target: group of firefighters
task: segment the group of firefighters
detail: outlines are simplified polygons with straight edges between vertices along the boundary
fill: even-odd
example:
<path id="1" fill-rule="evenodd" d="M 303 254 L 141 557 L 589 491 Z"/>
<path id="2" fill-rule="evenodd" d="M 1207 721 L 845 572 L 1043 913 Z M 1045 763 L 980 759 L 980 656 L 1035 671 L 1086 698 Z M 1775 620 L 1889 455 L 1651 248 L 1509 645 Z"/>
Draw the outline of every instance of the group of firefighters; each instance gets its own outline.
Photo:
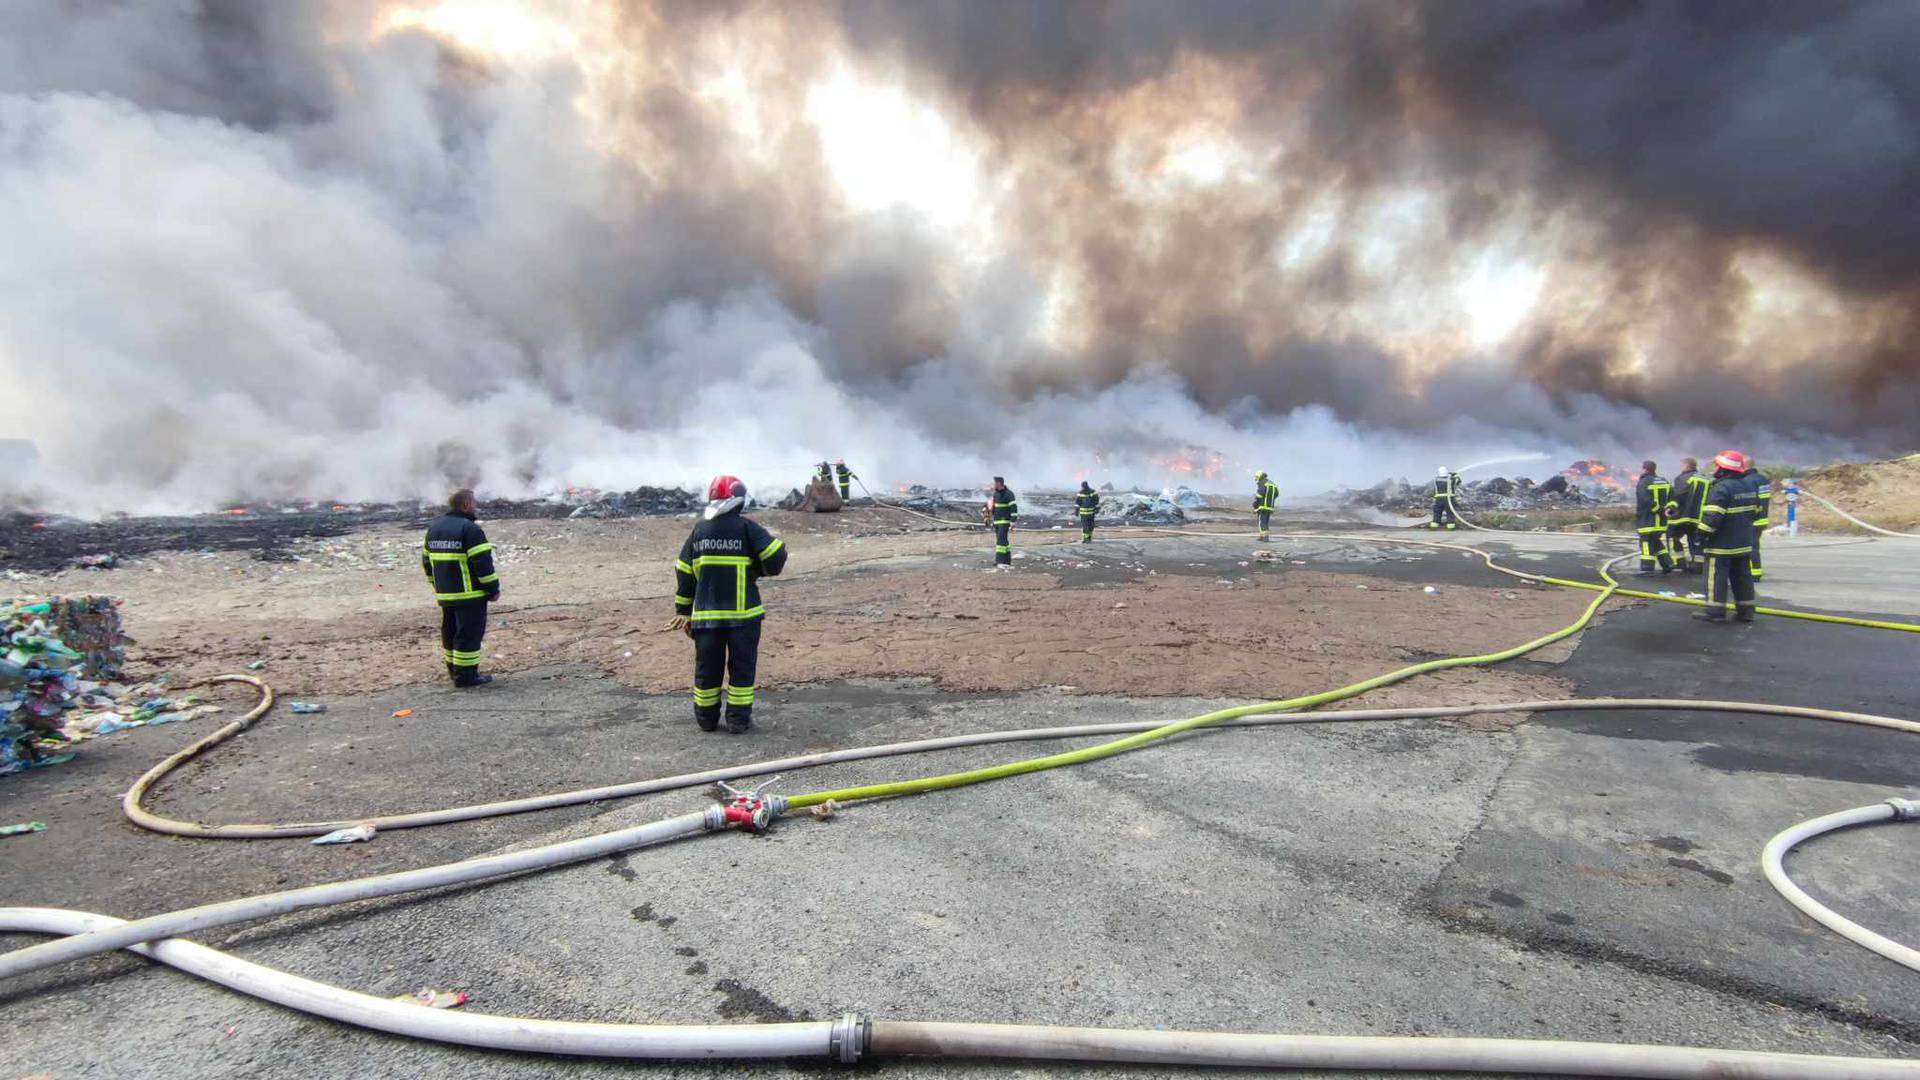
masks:
<path id="1" fill-rule="evenodd" d="M 1726 621 L 1729 592 L 1736 621 L 1753 622 L 1757 601 L 1754 581 L 1762 577 L 1761 536 L 1770 524 L 1771 480 L 1742 452 L 1727 449 L 1714 456 L 1712 479 L 1700 474 L 1697 458 L 1682 458 L 1683 470 L 1671 482 L 1659 474 L 1656 461 L 1644 460 L 1635 495 L 1635 526 L 1639 541 L 1639 572 L 1643 575 L 1676 572 L 1705 573 L 1704 591 L 1710 606 L 1694 618 L 1716 622 Z"/>
<path id="2" fill-rule="evenodd" d="M 743 733 L 751 728 L 760 630 L 764 612 L 757 581 L 781 574 L 788 558 L 784 541 L 744 514 L 749 499 L 745 483 L 725 474 L 709 483 L 706 506 L 674 561 L 676 584 L 672 629 L 684 632 L 694 645 L 694 717 L 701 730 Z M 1738 622 L 1752 622 L 1756 603 L 1754 580 L 1762 575 L 1759 537 L 1768 524 L 1770 483 L 1743 454 L 1729 449 L 1714 456 L 1712 479 L 1701 475 L 1693 457 L 1673 482 L 1659 475 L 1655 461 L 1645 461 L 1635 490 L 1641 573 L 1704 572 L 1709 607 L 1695 618 L 1724 622 L 1730 605 Z M 491 544 L 478 524 L 474 492 L 463 488 L 449 499 L 448 512 L 428 525 L 420 562 L 441 609 L 442 654 L 455 688 L 479 687 L 492 679 L 479 670 L 488 604 L 500 598 L 500 582 Z M 1012 567 L 1011 533 L 1020 511 L 1015 493 L 996 475 L 983 506 L 983 520 L 993 528 L 995 567 Z M 1435 482 L 1431 528 L 1456 528 L 1460 475 L 1442 467 Z M 1264 471 L 1256 472 L 1253 505 L 1262 542 L 1267 539 L 1279 488 Z M 1083 543 L 1091 543 L 1101 499 L 1084 479 L 1074 498 Z M 835 477 L 845 498 L 854 474 L 841 462 L 819 464 L 819 478 Z"/>

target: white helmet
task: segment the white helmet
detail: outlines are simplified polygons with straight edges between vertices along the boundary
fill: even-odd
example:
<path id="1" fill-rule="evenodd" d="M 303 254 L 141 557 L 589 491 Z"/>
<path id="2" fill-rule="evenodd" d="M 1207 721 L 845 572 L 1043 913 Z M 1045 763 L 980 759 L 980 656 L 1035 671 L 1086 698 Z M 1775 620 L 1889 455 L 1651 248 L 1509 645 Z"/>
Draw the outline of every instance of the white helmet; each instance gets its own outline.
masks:
<path id="1" fill-rule="evenodd" d="M 1442 478 L 1449 477 L 1449 469 L 1444 466 L 1438 467 L 1437 476 Z"/>

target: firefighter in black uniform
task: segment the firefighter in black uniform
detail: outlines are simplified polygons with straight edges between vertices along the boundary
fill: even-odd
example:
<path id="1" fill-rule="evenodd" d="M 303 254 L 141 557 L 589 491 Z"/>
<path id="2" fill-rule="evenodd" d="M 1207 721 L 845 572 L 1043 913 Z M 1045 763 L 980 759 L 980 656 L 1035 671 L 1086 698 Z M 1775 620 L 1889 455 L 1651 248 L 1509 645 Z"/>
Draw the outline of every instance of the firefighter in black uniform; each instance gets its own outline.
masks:
<path id="1" fill-rule="evenodd" d="M 677 586 L 674 625 L 684 629 L 695 645 L 693 695 L 696 724 L 704 731 L 717 730 L 721 716 L 721 695 L 724 682 L 728 732 L 739 734 L 750 730 L 763 607 L 757 586 L 757 579 L 779 575 L 788 558 L 784 542 L 742 513 L 747 493 L 746 485 L 731 475 L 713 478 L 702 520 L 696 524 L 675 562 Z"/>
<path id="2" fill-rule="evenodd" d="M 1075 501 L 1076 511 L 1082 534 L 1082 543 L 1092 543 L 1096 517 L 1101 501 L 1098 495 L 1086 480 L 1082 480 Z"/>
<path id="3" fill-rule="evenodd" d="M 481 648 L 486 628 L 489 603 L 499 598 L 499 576 L 494 564 L 493 547 L 476 521 L 477 503 L 473 490 L 463 489 L 450 496 L 448 512 L 430 523 L 424 537 L 421 565 L 442 611 L 441 636 L 443 657 L 455 688 L 467 688 L 492 682 L 492 676 L 480 672 Z"/>
<path id="4" fill-rule="evenodd" d="M 1694 618 L 1715 622 L 1725 621 L 1730 606 L 1739 622 L 1753 622 L 1757 600 L 1750 566 L 1758 516 L 1763 512 L 1758 491 L 1743 454 L 1729 450 L 1714 456 L 1715 475 L 1704 505 L 1699 529 L 1706 535 L 1704 549 L 1707 559 L 1705 590 L 1709 607 Z"/>
<path id="5" fill-rule="evenodd" d="M 1674 478 L 1668 529 L 1668 546 L 1677 568 L 1684 572 L 1699 572 L 1703 569 L 1702 536 L 1698 528 L 1711 480 L 1698 472 L 1697 458 L 1683 458 L 1684 469 Z"/>
<path id="6" fill-rule="evenodd" d="M 1263 469 L 1255 473 L 1255 494 L 1253 498 L 1253 507 L 1258 517 L 1258 539 L 1262 542 L 1268 541 L 1271 517 L 1278 495 L 1278 487 L 1268 476 Z"/>
<path id="7" fill-rule="evenodd" d="M 983 514 L 992 526 L 995 536 L 995 566 L 1012 567 L 1011 545 L 1011 531 L 1018 518 L 1018 507 L 1015 494 L 1006 485 L 1003 477 L 995 476 L 989 493 L 987 506 L 983 506 Z"/>
<path id="8" fill-rule="evenodd" d="M 851 501 L 851 480 L 856 478 L 842 458 L 834 463 L 833 469 L 837 482 L 839 492 L 843 501 Z"/>
<path id="9" fill-rule="evenodd" d="M 1757 462 L 1749 459 L 1746 476 L 1755 485 L 1760 508 L 1754 523 L 1753 550 L 1751 558 L 1752 576 L 1756 581 L 1764 577 L 1761 553 L 1761 538 L 1770 525 L 1770 512 L 1772 492 L 1772 482 L 1768 476 L 1757 469 Z"/>
<path id="10" fill-rule="evenodd" d="M 1674 567 L 1666 542 L 1669 508 L 1672 498 L 1672 484 L 1658 474 L 1656 462 L 1649 460 L 1643 462 L 1635 493 L 1636 529 L 1640 545 L 1639 574 L 1652 575 L 1657 564 L 1661 573 L 1670 573 Z"/>
<path id="11" fill-rule="evenodd" d="M 1460 482 L 1459 475 L 1443 466 L 1438 469 L 1432 502 L 1432 519 L 1428 525 L 1428 529 L 1456 529 L 1458 520 L 1454 501 L 1458 493 Z"/>

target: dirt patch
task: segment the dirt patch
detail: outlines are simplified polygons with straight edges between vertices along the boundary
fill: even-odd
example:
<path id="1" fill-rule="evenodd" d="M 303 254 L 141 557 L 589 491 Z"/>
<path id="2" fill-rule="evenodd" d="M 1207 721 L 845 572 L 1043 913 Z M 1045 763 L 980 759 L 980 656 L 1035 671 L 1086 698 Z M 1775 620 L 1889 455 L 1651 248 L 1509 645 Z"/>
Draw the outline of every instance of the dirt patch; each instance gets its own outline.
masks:
<path id="1" fill-rule="evenodd" d="M 1832 465 L 1801 474 L 1800 479 L 1806 488 L 1828 499 L 1859 518 L 1899 532 L 1920 530 L 1920 453 L 1890 460 Z M 1810 500 L 1803 500 L 1799 511 L 1804 525 L 1824 531 L 1862 531 Z M 1777 526 L 1785 522 L 1784 505 L 1776 506 L 1772 519 Z"/>

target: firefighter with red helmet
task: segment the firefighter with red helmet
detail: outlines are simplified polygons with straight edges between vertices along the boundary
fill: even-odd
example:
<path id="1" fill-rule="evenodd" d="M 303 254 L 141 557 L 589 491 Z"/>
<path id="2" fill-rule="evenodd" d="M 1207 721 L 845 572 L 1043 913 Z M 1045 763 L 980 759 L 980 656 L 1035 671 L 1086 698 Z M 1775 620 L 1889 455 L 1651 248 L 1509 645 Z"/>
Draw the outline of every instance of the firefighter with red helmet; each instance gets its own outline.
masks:
<path id="1" fill-rule="evenodd" d="M 1729 449 L 1714 456 L 1714 480 L 1707 493 L 1699 527 L 1705 538 L 1707 611 L 1694 617 L 1711 622 L 1725 622 L 1729 608 L 1739 622 L 1753 622 L 1757 602 L 1751 566 L 1757 532 L 1757 522 L 1764 511 L 1757 484 L 1745 455 Z"/>
<path id="2" fill-rule="evenodd" d="M 682 628 L 696 645 L 693 693 L 695 720 L 703 731 L 717 730 L 721 717 L 721 699 L 724 687 L 727 729 L 736 735 L 750 730 L 763 609 L 756 581 L 780 574 L 788 558 L 784 541 L 742 514 L 747 500 L 747 486 L 734 476 L 723 475 L 714 477 L 707 490 L 708 504 L 676 559 L 675 627 Z"/>

